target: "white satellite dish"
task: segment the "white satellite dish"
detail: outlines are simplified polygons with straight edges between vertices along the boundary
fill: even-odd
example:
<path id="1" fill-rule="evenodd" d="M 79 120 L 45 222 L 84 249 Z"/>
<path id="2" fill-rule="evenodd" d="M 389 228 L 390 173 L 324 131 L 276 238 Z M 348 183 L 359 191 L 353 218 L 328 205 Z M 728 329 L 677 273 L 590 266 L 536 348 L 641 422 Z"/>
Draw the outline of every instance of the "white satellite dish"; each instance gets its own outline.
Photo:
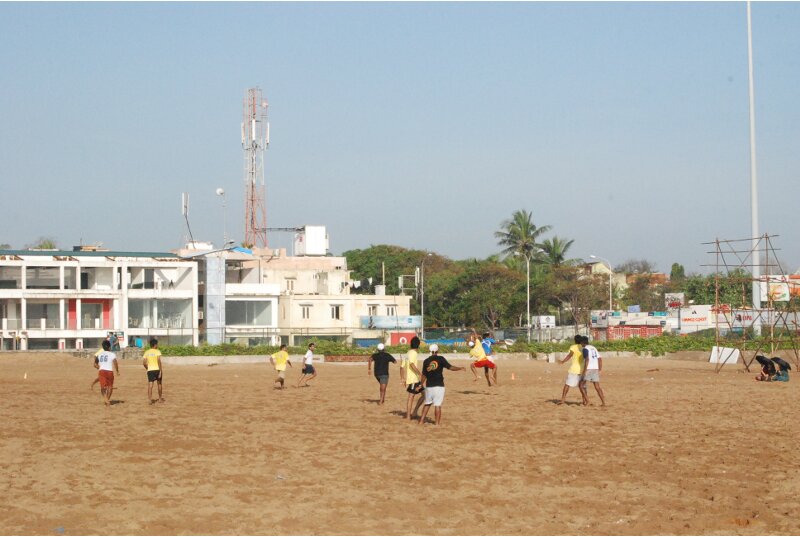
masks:
<path id="1" fill-rule="evenodd" d="M 223 188 L 217 188 L 216 191 L 216 195 L 221 196 L 222 196 L 226 193 L 225 192 Z"/>

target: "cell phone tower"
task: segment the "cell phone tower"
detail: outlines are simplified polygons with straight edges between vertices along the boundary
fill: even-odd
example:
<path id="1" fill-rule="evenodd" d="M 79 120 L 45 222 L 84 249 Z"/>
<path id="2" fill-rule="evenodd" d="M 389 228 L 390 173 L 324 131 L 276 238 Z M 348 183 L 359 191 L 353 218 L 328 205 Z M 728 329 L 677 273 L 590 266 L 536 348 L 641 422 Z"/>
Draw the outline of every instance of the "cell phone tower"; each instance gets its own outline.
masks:
<path id="1" fill-rule="evenodd" d="M 247 90 L 243 103 L 242 140 L 245 162 L 245 229 L 244 244 L 251 247 L 267 247 L 265 189 L 264 156 L 269 144 L 269 125 L 267 116 L 268 102 L 263 98 L 261 89 L 257 87 Z"/>

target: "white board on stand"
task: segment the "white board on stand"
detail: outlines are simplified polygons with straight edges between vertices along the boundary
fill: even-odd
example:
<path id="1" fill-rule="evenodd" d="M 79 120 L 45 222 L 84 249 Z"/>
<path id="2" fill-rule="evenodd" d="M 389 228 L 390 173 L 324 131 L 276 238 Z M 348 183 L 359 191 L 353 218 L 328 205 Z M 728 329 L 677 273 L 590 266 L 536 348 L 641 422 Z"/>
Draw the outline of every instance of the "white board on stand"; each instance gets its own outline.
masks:
<path id="1" fill-rule="evenodd" d="M 740 353 L 739 349 L 713 346 L 710 355 L 709 363 L 736 364 L 740 357 Z"/>

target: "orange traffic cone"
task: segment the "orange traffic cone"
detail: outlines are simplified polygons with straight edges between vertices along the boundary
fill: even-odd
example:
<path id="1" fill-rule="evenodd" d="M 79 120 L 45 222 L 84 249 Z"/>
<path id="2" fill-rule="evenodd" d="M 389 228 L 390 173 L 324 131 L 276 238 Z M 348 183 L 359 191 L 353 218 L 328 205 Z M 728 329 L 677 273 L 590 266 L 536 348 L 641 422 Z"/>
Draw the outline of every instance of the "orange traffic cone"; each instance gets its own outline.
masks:
<path id="1" fill-rule="evenodd" d="M 515 374 L 513 371 L 511 375 L 511 379 L 512 381 L 516 380 Z"/>

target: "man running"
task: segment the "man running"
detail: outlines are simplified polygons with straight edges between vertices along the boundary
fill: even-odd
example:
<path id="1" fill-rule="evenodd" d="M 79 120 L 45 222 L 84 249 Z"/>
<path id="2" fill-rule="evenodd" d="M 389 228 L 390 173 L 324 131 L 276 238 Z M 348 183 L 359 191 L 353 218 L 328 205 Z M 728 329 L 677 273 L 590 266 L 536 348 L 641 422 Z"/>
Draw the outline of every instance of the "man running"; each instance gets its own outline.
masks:
<path id="1" fill-rule="evenodd" d="M 424 390 L 421 383 L 421 373 L 419 369 L 418 358 L 418 350 L 420 346 L 420 339 L 414 335 L 410 342 L 410 348 L 401 363 L 401 380 L 408 393 L 407 404 L 406 419 L 414 419 L 424 401 L 424 396 L 420 396 L 415 408 L 414 406 L 414 398 Z"/>
<path id="2" fill-rule="evenodd" d="M 494 364 L 492 376 L 495 385 L 498 385 L 497 376 L 498 378 L 498 367 L 495 361 L 495 354 L 492 346 L 496 343 L 496 340 L 491 337 L 489 332 L 483 333 L 481 344 L 482 342 L 487 359 Z M 485 371 L 488 375 L 488 368 L 485 368 Z"/>
<path id="3" fill-rule="evenodd" d="M 304 357 L 304 366 L 302 370 L 302 374 L 296 386 L 297 387 L 301 387 L 301 383 L 304 382 L 303 386 L 308 386 L 308 382 L 316 377 L 317 375 L 316 371 L 313 365 L 313 352 L 315 348 L 315 343 L 309 343 L 307 352 Z"/>
<path id="4" fill-rule="evenodd" d="M 158 348 L 158 340 L 153 337 L 150 341 L 150 349 L 144 352 L 143 357 L 143 367 L 147 370 L 148 386 L 148 398 L 151 405 L 157 402 L 164 402 L 162 387 L 162 376 L 163 368 L 161 360 L 161 354 Z M 154 382 L 158 384 L 158 400 L 153 399 L 152 394 Z"/>
<path id="5" fill-rule="evenodd" d="M 470 348 L 469 354 L 475 359 L 470 365 L 470 369 L 474 376 L 474 381 L 478 381 L 477 369 L 484 368 L 485 375 L 489 388 L 492 384 L 489 374 L 489 369 L 493 369 L 496 367 L 494 363 L 489 360 L 486 355 L 485 350 L 482 344 L 480 337 L 476 335 L 477 340 L 470 340 L 468 344 Z"/>
<path id="6" fill-rule="evenodd" d="M 605 406 L 604 393 L 600 385 L 600 373 L 602 370 L 602 359 L 597 349 L 593 346 L 589 344 L 589 338 L 583 335 L 581 343 L 583 347 L 584 369 L 582 379 L 579 385 L 582 387 L 582 392 L 584 396 L 584 405 L 588 404 L 588 395 L 586 385 L 587 382 L 592 382 L 601 400 L 601 406 Z"/>
<path id="7" fill-rule="evenodd" d="M 384 404 L 386 388 L 388 384 L 389 374 L 389 363 L 396 363 L 396 359 L 390 354 L 384 351 L 385 346 L 382 342 L 377 345 L 377 352 L 371 355 L 368 361 L 368 375 L 372 374 L 372 363 L 375 362 L 375 370 L 374 374 L 379 383 L 380 388 L 380 398 L 378 404 L 382 405 Z"/>
<path id="8" fill-rule="evenodd" d="M 437 343 L 430 346 L 431 355 L 423 362 L 422 375 L 422 383 L 425 387 L 425 398 L 424 407 L 420 417 L 419 424 L 423 425 L 431 405 L 435 406 L 435 425 L 440 425 L 441 421 L 441 407 L 443 403 L 445 391 L 443 376 L 443 369 L 449 369 L 455 371 L 466 370 L 463 367 L 452 366 L 445 358 L 438 355 L 439 349 Z"/>
<path id="9" fill-rule="evenodd" d="M 285 345 L 281 345 L 278 352 L 275 353 L 270 356 L 270 362 L 274 367 L 277 373 L 277 376 L 273 384 L 279 384 L 278 389 L 283 389 L 284 387 L 286 370 L 287 363 L 291 367 L 293 367 L 286 350 L 287 346 Z"/>
<path id="10" fill-rule="evenodd" d="M 110 343 L 107 339 L 102 342 L 103 352 L 96 356 L 94 365 L 99 371 L 98 375 L 101 388 L 101 396 L 106 406 L 110 406 L 111 402 L 111 396 L 113 392 L 114 376 L 114 371 L 120 375 L 117 357 L 113 352 L 110 352 Z"/>
<path id="11" fill-rule="evenodd" d="M 570 387 L 578 387 L 582 397 L 583 405 L 587 404 L 588 400 L 584 393 L 584 389 L 579 386 L 584 364 L 582 342 L 583 336 L 579 335 L 574 335 L 574 343 L 569 349 L 568 354 L 560 361 L 561 365 L 571 359 L 571 361 L 564 387 L 563 388 L 561 400 L 556 404 L 560 405 L 564 403 Z"/>

